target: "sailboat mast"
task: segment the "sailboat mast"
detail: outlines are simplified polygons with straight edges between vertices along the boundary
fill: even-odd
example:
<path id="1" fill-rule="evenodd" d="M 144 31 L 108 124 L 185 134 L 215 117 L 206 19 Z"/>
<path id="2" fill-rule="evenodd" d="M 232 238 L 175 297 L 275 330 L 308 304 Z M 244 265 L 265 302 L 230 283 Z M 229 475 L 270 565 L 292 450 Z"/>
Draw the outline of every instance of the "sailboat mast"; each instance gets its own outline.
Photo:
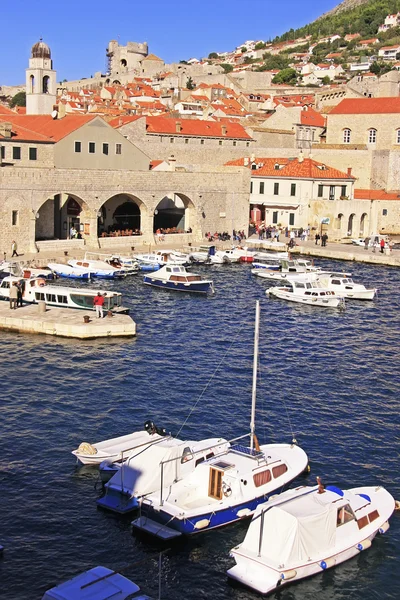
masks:
<path id="1" fill-rule="evenodd" d="M 252 388 L 252 406 L 251 410 L 250 431 L 250 447 L 253 451 L 254 446 L 255 426 L 256 393 L 257 379 L 258 356 L 259 336 L 260 305 L 258 299 L 256 302 L 255 324 L 254 343 L 253 381 Z"/>

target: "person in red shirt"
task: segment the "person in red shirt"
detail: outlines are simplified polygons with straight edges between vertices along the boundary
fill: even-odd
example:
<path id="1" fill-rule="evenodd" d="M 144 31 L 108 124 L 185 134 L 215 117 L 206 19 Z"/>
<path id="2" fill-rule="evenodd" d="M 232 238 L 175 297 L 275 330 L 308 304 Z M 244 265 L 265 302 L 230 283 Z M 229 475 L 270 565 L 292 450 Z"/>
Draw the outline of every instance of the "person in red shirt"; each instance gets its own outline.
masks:
<path id="1" fill-rule="evenodd" d="M 94 304 L 96 311 L 96 316 L 99 318 L 103 318 L 104 314 L 103 313 L 104 297 L 99 291 L 95 297 L 94 296 L 93 303 Z"/>
<path id="2" fill-rule="evenodd" d="M 385 245 L 385 241 L 382 237 L 381 239 L 380 242 L 380 249 L 381 253 L 384 253 Z"/>

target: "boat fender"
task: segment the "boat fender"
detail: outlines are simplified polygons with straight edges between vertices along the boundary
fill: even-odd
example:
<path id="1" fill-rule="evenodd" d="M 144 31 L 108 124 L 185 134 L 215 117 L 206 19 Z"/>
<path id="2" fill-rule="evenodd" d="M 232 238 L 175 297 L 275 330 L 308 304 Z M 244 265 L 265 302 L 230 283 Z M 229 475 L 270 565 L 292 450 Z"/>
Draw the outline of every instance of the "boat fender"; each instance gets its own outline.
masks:
<path id="1" fill-rule="evenodd" d="M 222 482 L 222 490 L 225 497 L 227 497 L 231 496 L 232 492 L 232 490 L 230 486 L 226 482 Z"/>
<path id="2" fill-rule="evenodd" d="M 336 563 L 336 562 L 334 558 L 329 558 L 325 560 L 324 560 L 319 563 L 320 567 L 324 570 L 333 567 Z"/>
<path id="3" fill-rule="evenodd" d="M 242 508 L 244 509 L 240 509 L 237 513 L 237 515 L 239 518 L 243 518 L 251 516 L 252 512 L 251 510 L 247 508 Z"/>
<path id="4" fill-rule="evenodd" d="M 356 546 L 359 551 L 362 551 L 369 548 L 372 544 L 371 540 L 370 540 L 367 538 L 361 542 Z"/>
<path id="5" fill-rule="evenodd" d="M 395 511 L 399 511 L 400 509 L 400 501 L 396 500 L 395 503 Z"/>
<path id="6" fill-rule="evenodd" d="M 297 572 L 295 569 L 291 569 L 293 570 L 290 570 L 283 572 L 280 574 L 281 580 L 287 580 L 295 578 L 297 576 Z"/>
<path id="7" fill-rule="evenodd" d="M 386 521 L 379 529 L 379 533 L 382 534 L 386 533 L 390 527 L 388 521 Z"/>
<path id="8" fill-rule="evenodd" d="M 198 530 L 206 528 L 210 524 L 210 520 L 208 519 L 201 519 L 194 524 L 194 529 Z"/>

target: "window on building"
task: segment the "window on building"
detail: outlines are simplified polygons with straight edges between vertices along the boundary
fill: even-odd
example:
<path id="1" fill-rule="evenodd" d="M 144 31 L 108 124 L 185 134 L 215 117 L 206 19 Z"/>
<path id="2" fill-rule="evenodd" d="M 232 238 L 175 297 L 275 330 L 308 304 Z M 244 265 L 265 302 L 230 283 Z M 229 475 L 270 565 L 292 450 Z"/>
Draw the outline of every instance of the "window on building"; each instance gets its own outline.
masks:
<path id="1" fill-rule="evenodd" d="M 75 141 L 74 145 L 74 149 L 75 153 L 80 153 L 81 151 L 81 149 L 82 145 L 80 141 Z"/>
<path id="2" fill-rule="evenodd" d="M 278 222 L 278 211 L 273 211 L 273 216 L 272 220 L 273 224 L 277 224 Z"/>
<path id="3" fill-rule="evenodd" d="M 12 213 L 12 226 L 17 226 L 18 224 L 19 213 L 18 210 L 13 210 Z"/>
<path id="4" fill-rule="evenodd" d="M 279 195 L 279 184 L 280 183 L 276 182 L 274 184 L 274 195 Z"/>
<path id="5" fill-rule="evenodd" d="M 233 146 L 237 146 L 237 142 L 235 141 L 233 141 Z"/>
<path id="6" fill-rule="evenodd" d="M 256 163 L 252 163 L 251 168 L 251 170 L 257 170 L 257 165 Z"/>
<path id="7" fill-rule="evenodd" d="M 122 153 L 122 144 L 118 143 L 117 143 L 115 148 L 115 152 L 117 155 L 121 155 Z"/>
<path id="8" fill-rule="evenodd" d="M 289 224 L 290 226 L 294 226 L 295 222 L 295 213 L 289 213 Z"/>
<path id="9" fill-rule="evenodd" d="M 88 147 L 89 153 L 95 153 L 95 143 L 93 142 L 89 142 Z"/>
<path id="10" fill-rule="evenodd" d="M 347 195 L 346 193 L 347 187 L 348 186 L 344 185 L 342 186 L 341 187 L 341 195 L 342 197 L 346 197 Z"/>
<path id="11" fill-rule="evenodd" d="M 174 143 L 174 137 L 173 139 L 171 136 L 170 141 L 171 144 Z"/>
<path id="12" fill-rule="evenodd" d="M 351 140 L 351 130 L 347 128 L 343 130 L 343 141 L 345 144 L 349 144 Z"/>
<path id="13" fill-rule="evenodd" d="M 264 194 L 264 184 L 265 186 L 264 182 L 260 182 L 259 187 L 259 192 L 260 194 Z"/>
<path id="14" fill-rule="evenodd" d="M 385 216 L 387 216 L 388 212 L 388 211 L 387 209 L 383 209 L 382 211 L 382 215 Z"/>
<path id="15" fill-rule="evenodd" d="M 251 182 L 250 185 L 250 194 L 254 193 L 253 192 L 253 182 Z"/>
<path id="16" fill-rule="evenodd" d="M 329 189 L 329 200 L 334 200 L 335 198 L 335 186 L 330 186 Z"/>
<path id="17" fill-rule="evenodd" d="M 318 186 L 318 196 L 319 198 L 323 197 L 323 186 L 324 185 L 320 184 Z"/>
<path id="18" fill-rule="evenodd" d="M 200 142 L 201 145 L 204 145 L 204 139 L 201 139 Z"/>
<path id="19" fill-rule="evenodd" d="M 102 147 L 102 151 L 104 155 L 108 155 L 109 153 L 109 144 L 107 143 L 103 143 Z"/>
<path id="20" fill-rule="evenodd" d="M 33 147 L 30 147 L 29 150 L 29 160 L 35 161 L 36 159 L 37 161 L 37 148 Z"/>
<path id="21" fill-rule="evenodd" d="M 377 135 L 377 130 L 372 128 L 368 130 L 368 142 L 369 144 L 373 144 L 376 143 Z"/>
<path id="22" fill-rule="evenodd" d="M 189 143 L 189 139 L 187 138 L 185 138 L 185 144 L 188 144 Z"/>
<path id="23" fill-rule="evenodd" d="M 291 196 L 295 196 L 296 194 L 296 185 L 297 184 L 293 183 L 291 185 L 291 190 L 290 194 Z"/>
<path id="24" fill-rule="evenodd" d="M 20 160 L 21 158 L 21 147 L 13 146 L 13 149 L 12 156 L 14 160 Z"/>
<path id="25" fill-rule="evenodd" d="M 1 159 L 4 159 L 5 157 L 5 146 L 1 146 L 0 149 L 0 155 Z"/>
<path id="26" fill-rule="evenodd" d="M 219 140 L 219 146 L 222 146 L 222 142 L 223 144 L 222 140 Z"/>
<path id="27" fill-rule="evenodd" d="M 246 147 L 249 147 L 250 143 L 248 142 L 246 142 Z"/>
<path id="28" fill-rule="evenodd" d="M 397 129 L 396 132 L 396 144 L 400 144 L 400 129 Z"/>

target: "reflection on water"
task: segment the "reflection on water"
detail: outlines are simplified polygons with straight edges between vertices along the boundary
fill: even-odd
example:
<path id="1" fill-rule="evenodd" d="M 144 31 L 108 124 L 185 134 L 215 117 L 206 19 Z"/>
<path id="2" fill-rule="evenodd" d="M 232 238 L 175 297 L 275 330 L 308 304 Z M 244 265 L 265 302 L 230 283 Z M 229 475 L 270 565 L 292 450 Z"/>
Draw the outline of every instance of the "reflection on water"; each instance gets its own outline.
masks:
<path id="1" fill-rule="evenodd" d="M 247 265 L 197 269 L 213 274 L 216 296 L 208 298 L 164 292 L 143 286 L 140 275 L 118 283 L 104 282 L 100 287 L 120 290 L 137 324 L 138 336 L 136 340 L 84 342 L 1 333 L 1 365 L 2 399 L 0 453 L 1 514 L 0 541 L 7 549 L 0 563 L 1 590 L 9 600 L 39 599 L 46 589 L 98 563 L 117 569 L 129 566 L 124 573 L 157 597 L 157 543 L 130 534 L 130 517 L 121 518 L 96 509 L 95 499 L 100 495 L 95 468 L 77 468 L 70 452 L 83 440 L 93 442 L 139 429 L 149 417 L 176 434 L 215 371 L 215 375 L 180 435 L 187 439 L 221 435 L 229 438 L 249 431 L 254 309 L 256 298 L 261 300 L 260 372 L 258 384 L 257 431 L 260 442 L 288 441 L 294 435 L 310 456 L 313 481 L 316 474 L 340 486 L 383 484 L 400 499 L 398 466 L 399 446 L 399 323 L 398 270 L 355 264 L 353 277 L 380 290 L 376 302 L 347 302 L 346 312 L 306 307 L 265 298 L 267 283 L 253 278 Z M 259 596 L 227 581 L 225 572 L 232 564 L 228 551 L 244 538 L 246 523 L 177 542 L 162 561 L 163 599 L 187 598 L 248 600 Z M 400 520 L 395 515 L 388 534 L 376 540 L 371 549 L 351 561 L 311 579 L 282 589 L 275 597 L 286 600 L 398 598 L 395 571 L 400 554 Z M 323 262 L 324 268 L 343 268 L 343 263 Z M 136 561 L 148 557 L 148 562 L 133 566 Z"/>

